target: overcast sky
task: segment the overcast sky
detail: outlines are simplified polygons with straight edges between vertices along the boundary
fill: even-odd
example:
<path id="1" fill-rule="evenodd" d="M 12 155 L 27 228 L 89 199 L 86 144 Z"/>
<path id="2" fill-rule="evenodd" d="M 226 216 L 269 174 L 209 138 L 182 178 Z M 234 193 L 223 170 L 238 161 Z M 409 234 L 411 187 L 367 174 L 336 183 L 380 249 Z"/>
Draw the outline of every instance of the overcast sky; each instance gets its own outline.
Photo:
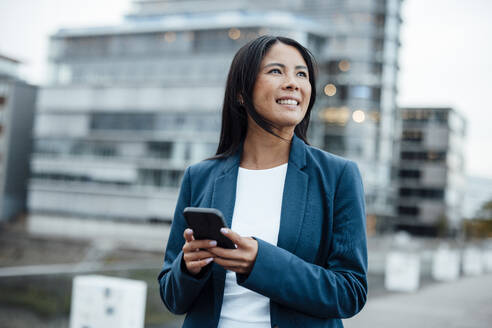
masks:
<path id="1" fill-rule="evenodd" d="M 492 178 L 492 112 L 491 108 L 492 82 L 492 13 L 492 0 L 404 0 L 402 14 L 403 22 L 401 38 L 399 89 L 398 103 L 402 106 L 452 106 L 467 118 L 468 126 L 466 145 L 466 167 L 467 174 Z M 19 59 L 23 62 L 22 77 L 33 83 L 42 83 L 46 74 L 45 62 L 48 36 L 61 27 L 107 25 L 118 23 L 129 8 L 129 0 L 0 0 L 0 53 Z"/>

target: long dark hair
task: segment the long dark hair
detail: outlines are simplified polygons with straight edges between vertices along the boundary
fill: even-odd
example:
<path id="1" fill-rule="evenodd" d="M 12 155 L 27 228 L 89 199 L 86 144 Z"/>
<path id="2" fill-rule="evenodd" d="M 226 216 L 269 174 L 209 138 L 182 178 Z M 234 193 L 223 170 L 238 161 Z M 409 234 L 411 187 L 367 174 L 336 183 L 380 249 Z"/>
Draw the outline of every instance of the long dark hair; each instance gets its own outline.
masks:
<path id="1" fill-rule="evenodd" d="M 309 124 L 311 110 L 314 104 L 316 98 L 315 79 L 315 60 L 311 52 L 296 41 L 289 38 L 277 36 L 271 36 L 265 35 L 249 42 L 238 50 L 232 62 L 228 75 L 223 104 L 221 131 L 219 143 L 215 156 L 207 159 L 216 159 L 228 157 L 236 152 L 239 146 L 245 140 L 247 129 L 247 113 L 262 128 L 266 131 L 280 138 L 272 129 L 272 124 L 257 112 L 253 104 L 253 91 L 262 60 L 270 48 L 278 42 L 295 47 L 301 54 L 307 65 L 311 90 L 310 101 L 305 115 L 303 119 L 295 128 L 294 133 L 307 144 L 309 144 L 306 137 Z"/>

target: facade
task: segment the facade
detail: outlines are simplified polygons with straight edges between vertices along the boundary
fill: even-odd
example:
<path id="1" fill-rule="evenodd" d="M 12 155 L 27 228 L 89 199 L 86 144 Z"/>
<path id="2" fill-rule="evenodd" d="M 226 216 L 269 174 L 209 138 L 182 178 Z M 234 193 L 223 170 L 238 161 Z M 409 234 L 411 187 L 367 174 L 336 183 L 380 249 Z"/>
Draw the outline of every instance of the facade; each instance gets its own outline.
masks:
<path id="1" fill-rule="evenodd" d="M 284 35 L 298 40 L 313 52 L 319 63 L 318 101 L 313 112 L 309 138 L 312 144 L 357 161 L 364 177 L 369 213 L 378 216 L 392 215 L 390 170 L 394 128 L 397 62 L 400 0 L 343 1 L 285 0 L 272 3 L 263 1 L 134 1 L 135 9 L 120 26 L 60 30 L 51 37 L 50 58 L 52 77 L 50 84 L 41 90 L 38 102 L 29 204 L 32 220 L 52 216 L 139 221 L 171 221 L 180 180 L 186 166 L 215 154 L 220 130 L 220 116 L 225 80 L 232 57 L 240 46 L 262 34 Z"/>
<path id="2" fill-rule="evenodd" d="M 384 220 L 394 216 L 393 205 L 396 200 L 394 196 L 396 189 L 391 175 L 394 152 L 398 63 L 401 0 L 287 0 L 268 2 L 258 0 L 246 1 L 226 1 L 168 0 L 166 1 L 138 1 L 134 3 L 139 12 L 131 17 L 152 19 L 161 15 L 204 13 L 202 12 L 226 12 L 230 10 L 283 11 L 307 18 L 317 23 L 325 37 L 319 41 L 319 51 L 315 53 L 320 69 L 319 83 L 318 87 L 320 91 L 311 124 L 309 138 L 312 144 L 331 152 L 357 161 L 363 175 L 366 193 L 367 211 L 371 217 Z"/>
<path id="3" fill-rule="evenodd" d="M 465 191 L 464 162 L 464 141 L 466 130 L 465 119 L 452 108 L 401 108 L 401 126 L 400 151 L 398 170 L 398 195 L 396 228 L 408 231 L 415 234 L 433 236 L 458 229 L 462 219 L 462 205 Z"/>
<path id="4" fill-rule="evenodd" d="M 34 106 L 37 88 L 19 80 L 17 74 L 18 61 L 8 57 L 0 55 L 0 222 L 12 219 L 26 210 L 27 187 L 29 176 L 29 158 L 31 150 L 31 135 L 34 112 Z"/>

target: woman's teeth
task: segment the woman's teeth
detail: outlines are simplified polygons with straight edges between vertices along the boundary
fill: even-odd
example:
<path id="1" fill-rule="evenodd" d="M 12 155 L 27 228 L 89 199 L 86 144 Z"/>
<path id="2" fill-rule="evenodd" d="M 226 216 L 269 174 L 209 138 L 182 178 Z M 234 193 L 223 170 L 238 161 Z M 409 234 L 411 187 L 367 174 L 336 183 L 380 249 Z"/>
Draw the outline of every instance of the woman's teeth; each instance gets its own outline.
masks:
<path id="1" fill-rule="evenodd" d="M 297 105 L 298 103 L 297 101 L 290 99 L 280 99 L 282 100 L 277 100 L 277 103 L 287 105 Z"/>

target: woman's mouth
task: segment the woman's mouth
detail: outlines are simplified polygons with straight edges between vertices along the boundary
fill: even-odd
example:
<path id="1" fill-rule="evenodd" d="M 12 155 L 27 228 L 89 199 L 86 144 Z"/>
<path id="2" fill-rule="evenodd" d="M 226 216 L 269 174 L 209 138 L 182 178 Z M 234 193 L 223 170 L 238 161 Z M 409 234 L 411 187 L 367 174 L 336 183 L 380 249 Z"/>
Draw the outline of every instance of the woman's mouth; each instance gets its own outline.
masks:
<path id="1" fill-rule="evenodd" d="M 277 99 L 276 101 L 278 104 L 285 105 L 297 106 L 300 103 L 296 100 L 292 99 Z"/>

